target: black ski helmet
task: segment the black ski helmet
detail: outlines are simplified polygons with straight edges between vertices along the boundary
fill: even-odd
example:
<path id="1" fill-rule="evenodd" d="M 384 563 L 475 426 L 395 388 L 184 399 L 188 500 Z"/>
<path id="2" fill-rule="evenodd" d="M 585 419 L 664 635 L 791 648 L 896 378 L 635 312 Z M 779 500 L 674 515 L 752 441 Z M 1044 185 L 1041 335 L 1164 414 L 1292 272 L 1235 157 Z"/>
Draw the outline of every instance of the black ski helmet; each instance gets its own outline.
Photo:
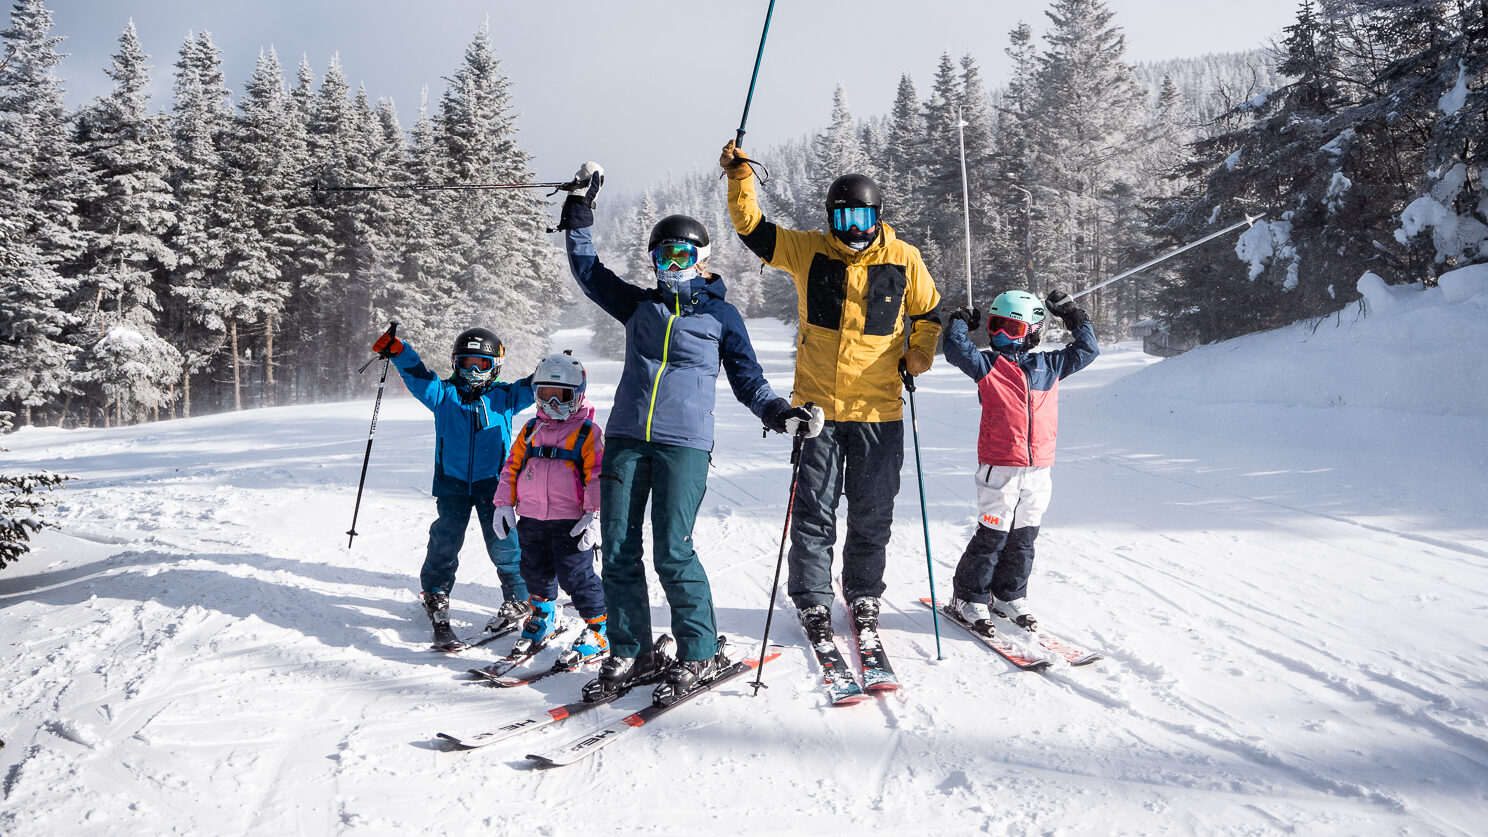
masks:
<path id="1" fill-rule="evenodd" d="M 485 328 L 475 327 L 463 331 L 456 339 L 451 353 L 452 357 L 462 355 L 480 355 L 492 357 L 499 363 L 504 356 L 504 346 L 496 335 L 491 331 Z"/>
<path id="2" fill-rule="evenodd" d="M 861 250 L 878 237 L 882 200 L 881 192 L 877 184 L 866 175 L 851 173 L 836 178 L 828 189 L 825 202 L 827 213 L 827 228 L 835 237 L 855 250 Z M 871 228 L 855 233 L 849 230 L 839 230 L 832 222 L 833 210 L 866 207 L 874 209 L 875 222 Z"/>
<path id="3" fill-rule="evenodd" d="M 673 240 L 690 242 L 696 246 L 700 252 L 699 258 L 705 258 L 704 252 L 709 245 L 709 237 L 706 229 L 700 222 L 686 215 L 674 214 L 661 219 L 652 229 L 648 242 L 648 251 L 654 250 L 665 241 Z"/>
<path id="4" fill-rule="evenodd" d="M 882 203 L 881 192 L 877 184 L 870 178 L 862 174 L 850 173 L 837 178 L 830 186 L 826 196 L 825 205 L 828 210 L 849 207 L 870 207 L 881 211 Z"/>

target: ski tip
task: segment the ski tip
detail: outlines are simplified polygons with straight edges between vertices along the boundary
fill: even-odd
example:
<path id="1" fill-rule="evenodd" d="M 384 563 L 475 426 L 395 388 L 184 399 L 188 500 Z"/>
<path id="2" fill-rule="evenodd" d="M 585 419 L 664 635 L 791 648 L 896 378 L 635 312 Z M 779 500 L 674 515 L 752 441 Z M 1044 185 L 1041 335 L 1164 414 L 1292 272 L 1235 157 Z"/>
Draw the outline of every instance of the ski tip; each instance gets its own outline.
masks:
<path id="1" fill-rule="evenodd" d="M 460 739 L 445 733 L 437 733 L 436 738 L 442 741 L 448 748 L 461 750 L 474 749 L 474 747 L 467 745 Z"/>
<path id="2" fill-rule="evenodd" d="M 864 702 L 868 700 L 870 696 L 867 693 L 860 692 L 834 699 L 831 702 L 834 707 L 840 707 L 849 706 Z"/>
<path id="3" fill-rule="evenodd" d="M 548 769 L 560 766 L 560 764 L 545 756 L 534 754 L 529 754 L 524 757 L 533 762 L 534 767 L 540 769 Z"/>

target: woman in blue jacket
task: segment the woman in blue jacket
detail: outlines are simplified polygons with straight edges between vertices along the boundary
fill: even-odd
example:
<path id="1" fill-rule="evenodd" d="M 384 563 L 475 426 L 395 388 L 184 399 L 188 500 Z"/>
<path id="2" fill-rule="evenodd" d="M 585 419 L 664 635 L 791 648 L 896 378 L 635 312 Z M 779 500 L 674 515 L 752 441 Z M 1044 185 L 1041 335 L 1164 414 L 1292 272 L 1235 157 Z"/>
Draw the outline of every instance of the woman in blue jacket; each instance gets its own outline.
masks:
<path id="1" fill-rule="evenodd" d="M 391 358 L 410 392 L 435 414 L 436 445 L 433 490 L 438 516 L 430 528 L 428 545 L 420 576 L 423 602 L 434 626 L 436 643 L 450 643 L 448 604 L 472 508 L 477 515 L 489 557 L 497 569 L 504 601 L 490 627 L 495 630 L 520 621 L 528 615 L 528 592 L 520 573 L 520 548 L 516 535 L 501 540 L 495 530 L 493 497 L 511 444 L 513 415 L 535 404 L 530 376 L 513 383 L 498 383 L 505 348 L 496 335 L 485 328 L 471 328 L 457 336 L 450 359 L 455 372 L 446 380 L 436 376 L 409 345 L 387 333 L 372 346 L 379 355 Z"/>
<path id="2" fill-rule="evenodd" d="M 599 261 L 592 242 L 593 203 L 604 178 L 599 165 L 587 162 L 576 177 L 574 193 L 565 201 L 561 222 L 570 268 L 584 294 L 626 327 L 624 366 L 605 431 L 606 449 L 601 475 L 601 521 L 604 591 L 608 606 L 611 654 L 596 679 L 584 687 L 585 700 L 600 699 L 630 685 L 663 676 L 655 698 L 665 703 L 711 680 L 729 661 L 722 656 L 708 579 L 692 544 L 692 530 L 704 493 L 713 444 L 716 382 L 721 366 L 737 399 L 776 432 L 785 432 L 788 419 L 808 423 L 812 414 L 777 397 L 762 374 L 740 313 L 726 300 L 723 279 L 706 271 L 709 243 L 706 229 L 693 218 L 674 214 L 657 223 L 648 242 L 658 283 L 649 289 L 627 283 Z M 653 529 L 653 564 L 671 609 L 671 626 L 677 642 L 677 661 L 664 668 L 654 649 L 641 536 L 648 499 Z"/>

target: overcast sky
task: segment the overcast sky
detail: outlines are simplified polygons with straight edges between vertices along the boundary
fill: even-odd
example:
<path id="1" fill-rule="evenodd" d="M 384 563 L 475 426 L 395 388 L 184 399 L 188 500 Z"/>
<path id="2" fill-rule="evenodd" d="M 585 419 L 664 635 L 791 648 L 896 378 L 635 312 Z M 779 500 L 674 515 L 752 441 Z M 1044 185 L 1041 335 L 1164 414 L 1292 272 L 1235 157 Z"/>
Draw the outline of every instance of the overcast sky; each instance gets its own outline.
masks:
<path id="1" fill-rule="evenodd" d="M 604 164 L 610 186 L 627 191 L 716 160 L 717 151 L 739 125 L 768 0 L 729 3 L 704 0 L 525 0 L 521 2 L 423 0 L 48 0 L 66 58 L 60 71 L 73 106 L 107 92 L 110 83 L 103 71 L 131 17 L 151 58 L 157 107 L 169 106 L 172 64 L 187 32 L 208 30 L 224 55 L 224 73 L 237 96 L 261 48 L 276 47 L 290 80 L 303 54 L 320 76 L 336 52 L 353 87 L 363 84 L 373 99 L 392 98 L 406 129 L 416 116 L 423 87 L 435 102 L 475 32 L 488 21 L 498 56 L 513 84 L 523 146 L 535 154 L 539 180 L 565 180 L 584 159 Z M 887 113 L 901 74 L 910 73 L 923 99 L 942 53 L 973 53 L 992 87 L 1005 81 L 1007 33 L 1022 19 L 1041 33 L 1047 24 L 1043 4 L 980 0 L 848 0 L 778 0 L 749 117 L 746 146 L 764 146 L 801 136 L 826 124 L 836 83 L 845 83 L 855 115 Z M 1126 35 L 1129 61 L 1138 62 L 1255 48 L 1276 37 L 1291 21 L 1299 0 L 1107 0 Z"/>

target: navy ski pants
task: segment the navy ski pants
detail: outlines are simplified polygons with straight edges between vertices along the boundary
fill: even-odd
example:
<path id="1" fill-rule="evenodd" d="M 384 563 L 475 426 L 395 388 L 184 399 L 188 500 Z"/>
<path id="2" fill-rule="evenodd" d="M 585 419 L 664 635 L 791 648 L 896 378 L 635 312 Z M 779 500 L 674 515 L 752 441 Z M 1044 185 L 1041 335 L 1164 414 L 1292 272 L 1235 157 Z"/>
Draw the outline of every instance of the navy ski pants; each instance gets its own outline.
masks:
<path id="1" fill-rule="evenodd" d="M 1034 543 L 1039 531 L 1039 526 L 1029 526 L 1003 531 L 978 524 L 977 529 L 964 551 L 954 575 L 954 595 L 962 601 L 989 602 L 989 593 L 1004 602 L 1025 597 L 1034 558 Z"/>
<path id="2" fill-rule="evenodd" d="M 847 531 L 843 549 L 842 582 L 844 595 L 848 603 L 861 596 L 880 597 L 886 588 L 883 580 L 894 509 L 904 457 L 903 422 L 827 422 L 818 436 L 803 441 L 797 491 L 791 519 L 788 593 L 799 610 L 820 604 L 830 608 L 833 598 L 832 566 L 836 535 L 836 511 L 842 497 L 848 498 Z"/>
<path id="3" fill-rule="evenodd" d="M 520 564 L 521 574 L 530 593 L 550 601 L 556 598 L 559 587 L 570 596 L 578 612 L 585 620 L 606 614 L 605 600 L 601 582 L 594 572 L 595 549 L 578 550 L 578 537 L 569 534 L 578 520 L 540 520 L 524 516 L 516 526 L 522 542 Z"/>
<path id="4" fill-rule="evenodd" d="M 430 528 L 428 545 L 420 576 L 422 592 L 441 592 L 447 595 L 451 592 L 459 564 L 459 553 L 463 545 L 472 509 L 476 512 L 488 554 L 497 570 L 504 601 L 526 601 L 529 595 L 520 571 L 521 550 L 518 535 L 514 532 L 505 540 L 498 540 L 493 523 L 494 513 L 493 495 L 436 496 L 438 516 Z"/>

